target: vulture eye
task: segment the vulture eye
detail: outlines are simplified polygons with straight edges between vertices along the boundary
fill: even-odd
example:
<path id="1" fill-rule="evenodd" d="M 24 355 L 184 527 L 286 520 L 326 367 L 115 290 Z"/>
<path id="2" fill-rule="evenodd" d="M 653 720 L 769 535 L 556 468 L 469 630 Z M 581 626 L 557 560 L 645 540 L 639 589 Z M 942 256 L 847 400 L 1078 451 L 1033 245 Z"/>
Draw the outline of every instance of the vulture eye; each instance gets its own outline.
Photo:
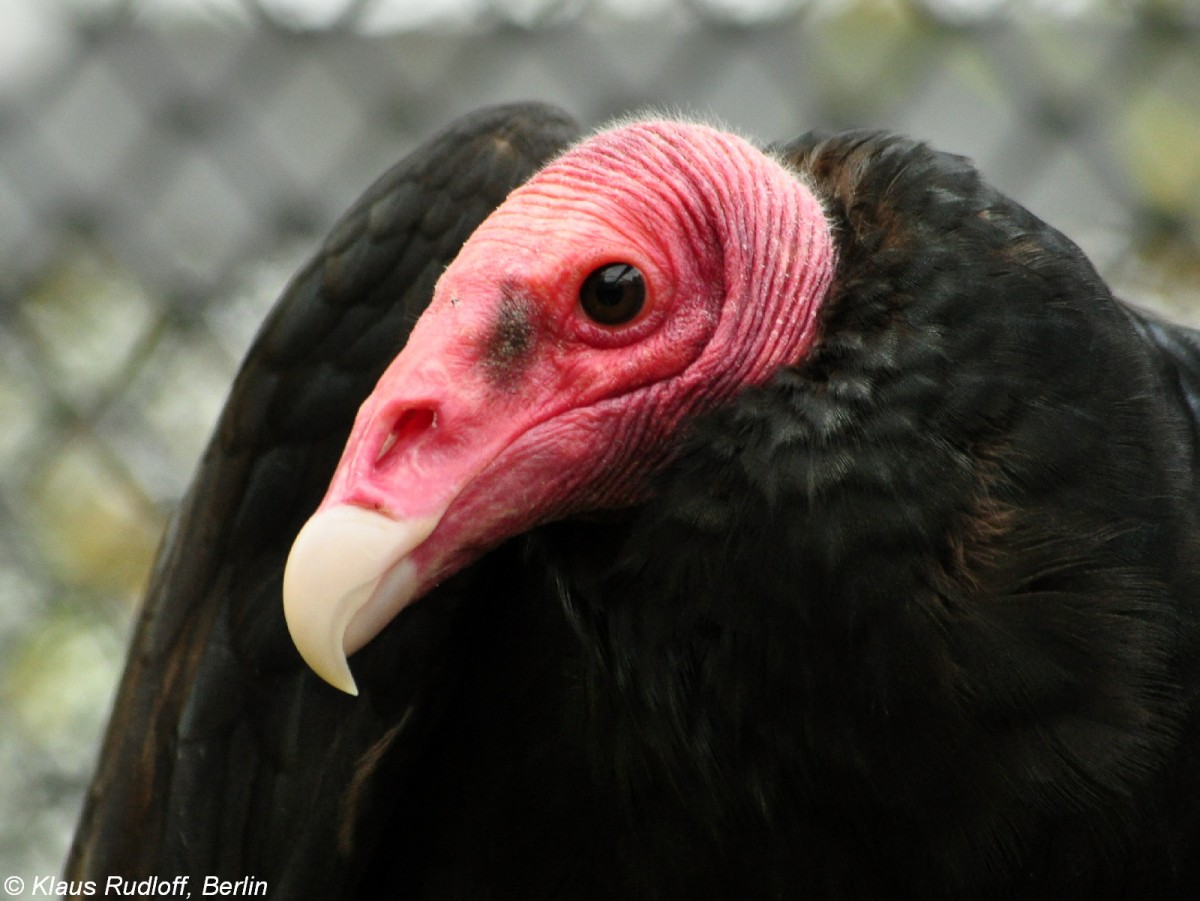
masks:
<path id="1" fill-rule="evenodd" d="M 628 263 L 612 263 L 596 269 L 584 281 L 580 290 L 580 304 L 585 314 L 596 323 L 610 326 L 623 324 L 633 319 L 641 310 L 645 299 L 646 289 L 644 277 L 638 269 Z"/>

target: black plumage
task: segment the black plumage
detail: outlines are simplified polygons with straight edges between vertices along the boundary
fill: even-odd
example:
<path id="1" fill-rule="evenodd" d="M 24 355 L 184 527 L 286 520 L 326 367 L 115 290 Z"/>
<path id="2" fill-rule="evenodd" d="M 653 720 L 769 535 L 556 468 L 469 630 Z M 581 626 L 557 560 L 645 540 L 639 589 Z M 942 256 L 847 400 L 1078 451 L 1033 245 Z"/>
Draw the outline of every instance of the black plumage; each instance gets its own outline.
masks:
<path id="1" fill-rule="evenodd" d="M 774 149 L 810 180 L 834 224 L 838 264 L 811 355 L 681 428 L 672 464 L 654 475 L 648 501 L 518 535 L 407 609 L 353 660 L 364 697 L 342 698 L 306 670 L 288 641 L 279 602 L 281 568 L 293 536 L 321 497 L 359 402 L 400 347 L 440 273 L 478 221 L 578 132 L 558 111 L 522 105 L 476 113 L 400 164 L 365 194 L 289 288 L 250 352 L 192 489 L 164 545 L 67 872 L 75 880 L 120 873 L 264 878 L 276 898 L 1174 898 L 1200 890 L 1198 723 L 1196 422 L 1200 353 L 1194 334 L 1119 305 L 1074 244 L 984 183 L 967 162 L 883 133 L 810 134 Z"/>

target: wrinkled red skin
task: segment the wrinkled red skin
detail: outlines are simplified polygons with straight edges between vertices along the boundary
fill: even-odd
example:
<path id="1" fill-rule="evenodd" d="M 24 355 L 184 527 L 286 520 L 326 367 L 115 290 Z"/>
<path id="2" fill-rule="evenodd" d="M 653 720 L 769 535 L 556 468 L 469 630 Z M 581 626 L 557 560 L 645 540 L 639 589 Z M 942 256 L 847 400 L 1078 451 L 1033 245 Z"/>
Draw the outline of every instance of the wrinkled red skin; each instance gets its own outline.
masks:
<path id="1" fill-rule="evenodd" d="M 322 508 L 353 503 L 402 519 L 441 515 L 434 532 L 409 557 L 420 575 L 416 597 L 508 536 L 572 513 L 627 505 L 644 493 L 647 474 L 669 457 L 680 420 L 728 398 L 743 386 L 763 382 L 778 368 L 801 358 L 814 341 L 816 314 L 834 268 L 832 242 L 820 205 L 798 177 L 742 140 L 705 127 L 664 121 L 629 125 L 601 133 L 568 152 L 516 191 L 473 235 L 440 279 L 431 304 L 362 408 Z M 580 285 L 591 272 L 612 261 L 633 264 L 645 275 L 646 305 L 632 321 L 612 328 L 592 322 L 579 306 Z"/>

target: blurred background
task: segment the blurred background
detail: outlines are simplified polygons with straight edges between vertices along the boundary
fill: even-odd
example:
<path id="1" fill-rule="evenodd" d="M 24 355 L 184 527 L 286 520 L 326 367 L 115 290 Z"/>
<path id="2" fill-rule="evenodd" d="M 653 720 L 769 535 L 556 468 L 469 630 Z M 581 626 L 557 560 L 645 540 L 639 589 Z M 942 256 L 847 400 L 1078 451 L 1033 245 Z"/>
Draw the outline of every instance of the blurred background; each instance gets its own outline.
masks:
<path id="1" fill-rule="evenodd" d="M 58 874 L 65 856 L 155 544 L 187 482 L 241 355 L 270 303 L 339 212 L 385 167 L 451 119 L 481 105 L 522 98 L 555 101 L 589 125 L 649 105 L 717 119 L 761 141 L 788 138 L 809 127 L 877 126 L 908 133 L 973 158 L 993 182 L 1079 242 L 1122 296 L 1200 322 L 1200 5 L 1191 0 L 264 0 L 0 0 L 0 877 Z"/>

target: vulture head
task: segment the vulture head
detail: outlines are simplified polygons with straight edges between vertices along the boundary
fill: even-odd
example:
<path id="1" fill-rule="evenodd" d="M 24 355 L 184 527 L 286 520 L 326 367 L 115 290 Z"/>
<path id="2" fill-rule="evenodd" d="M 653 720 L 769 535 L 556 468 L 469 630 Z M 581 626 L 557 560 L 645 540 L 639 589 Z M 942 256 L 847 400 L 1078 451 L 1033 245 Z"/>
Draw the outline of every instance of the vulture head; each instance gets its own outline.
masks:
<path id="1" fill-rule="evenodd" d="M 818 312 L 834 268 L 834 241 L 820 203 L 798 173 L 741 139 L 705 126 L 653 120 L 611 128 L 574 147 L 518 188 L 476 231 L 438 281 L 432 302 L 362 408 L 326 496 L 295 540 L 284 576 L 287 625 L 302 656 L 319 675 L 345 692 L 357 692 L 346 658 L 377 635 L 401 609 L 505 539 L 544 522 L 633 503 L 645 493 L 648 475 L 670 458 L 679 424 L 803 357 L 815 338 Z"/>

